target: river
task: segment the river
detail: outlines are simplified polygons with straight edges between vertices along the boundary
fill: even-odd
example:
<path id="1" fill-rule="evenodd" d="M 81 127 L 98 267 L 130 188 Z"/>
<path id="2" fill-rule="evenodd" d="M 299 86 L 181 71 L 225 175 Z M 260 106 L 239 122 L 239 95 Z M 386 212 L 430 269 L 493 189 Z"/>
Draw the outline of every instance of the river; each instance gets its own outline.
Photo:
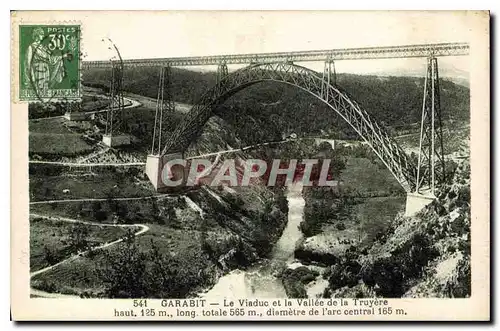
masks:
<path id="1" fill-rule="evenodd" d="M 297 182 L 288 187 L 287 196 L 288 205 L 289 209 L 288 214 L 288 222 L 280 238 L 275 245 L 271 253 L 270 258 L 258 262 L 247 270 L 236 269 L 222 277 L 219 280 L 212 289 L 205 293 L 200 295 L 205 298 L 215 300 L 225 298 L 241 299 L 242 298 L 283 298 L 287 297 L 286 293 L 281 280 L 276 275 L 288 265 L 293 262 L 294 256 L 295 245 L 303 236 L 299 226 L 303 219 L 305 201 L 302 195 L 302 182 Z"/>

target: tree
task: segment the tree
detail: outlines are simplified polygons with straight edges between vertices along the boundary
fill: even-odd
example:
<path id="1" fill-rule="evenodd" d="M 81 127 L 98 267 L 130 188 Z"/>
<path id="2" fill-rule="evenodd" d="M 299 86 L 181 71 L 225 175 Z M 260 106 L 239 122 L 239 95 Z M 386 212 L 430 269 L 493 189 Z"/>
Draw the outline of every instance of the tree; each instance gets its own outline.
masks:
<path id="1" fill-rule="evenodd" d="M 98 271 L 99 278 L 106 284 L 106 295 L 111 298 L 141 298 L 147 296 L 145 280 L 147 255 L 139 251 L 139 247 L 135 241 L 135 235 L 130 229 L 124 239 L 123 243 L 117 251 L 113 253 L 106 252 L 103 265 Z"/>
<path id="2" fill-rule="evenodd" d="M 52 265 L 56 263 L 57 263 L 57 257 L 54 251 L 46 245 L 44 245 L 44 259 L 47 261 L 48 265 Z"/>
<path id="3" fill-rule="evenodd" d="M 89 245 L 88 239 L 89 231 L 88 227 L 82 224 L 76 224 L 70 228 L 69 240 L 69 244 L 71 248 L 74 252 L 79 252 L 84 251 L 88 249 Z"/>
<path id="4" fill-rule="evenodd" d="M 151 202 L 151 212 L 154 220 L 159 224 L 166 224 L 160 215 L 160 210 L 156 199 L 152 197 Z"/>
<path id="5" fill-rule="evenodd" d="M 167 254 L 162 254 L 158 245 L 156 245 L 151 239 L 151 250 L 149 254 L 149 258 L 152 263 L 150 270 L 149 269 L 147 275 L 148 283 L 147 281 L 148 288 L 147 290 L 150 294 L 150 296 L 159 297 L 181 298 L 185 296 L 186 292 L 185 293 L 186 286 L 183 286 L 185 279 L 177 272 L 182 269 L 178 263 Z"/>
<path id="6" fill-rule="evenodd" d="M 106 212 L 102 210 L 102 207 L 101 202 L 97 201 L 93 201 L 92 203 L 91 201 L 91 214 L 96 220 L 100 222 L 104 221 L 107 217 L 107 213 Z"/>

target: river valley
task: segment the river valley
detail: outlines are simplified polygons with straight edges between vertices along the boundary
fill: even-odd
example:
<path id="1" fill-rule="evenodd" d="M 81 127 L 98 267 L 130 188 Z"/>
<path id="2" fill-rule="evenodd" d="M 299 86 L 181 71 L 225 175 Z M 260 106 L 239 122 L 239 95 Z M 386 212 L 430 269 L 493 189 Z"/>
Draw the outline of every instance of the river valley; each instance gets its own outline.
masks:
<path id="1" fill-rule="evenodd" d="M 247 270 L 236 269 L 222 277 L 219 280 L 212 289 L 201 295 L 205 298 L 210 299 L 235 298 L 283 298 L 287 297 L 284 287 L 281 280 L 278 275 L 281 271 L 293 262 L 296 243 L 302 239 L 303 235 L 299 227 L 303 219 L 304 211 L 305 201 L 302 195 L 302 182 L 297 182 L 288 187 L 287 197 L 289 209 L 288 216 L 288 221 L 281 237 L 275 245 L 269 258 L 258 262 Z"/>

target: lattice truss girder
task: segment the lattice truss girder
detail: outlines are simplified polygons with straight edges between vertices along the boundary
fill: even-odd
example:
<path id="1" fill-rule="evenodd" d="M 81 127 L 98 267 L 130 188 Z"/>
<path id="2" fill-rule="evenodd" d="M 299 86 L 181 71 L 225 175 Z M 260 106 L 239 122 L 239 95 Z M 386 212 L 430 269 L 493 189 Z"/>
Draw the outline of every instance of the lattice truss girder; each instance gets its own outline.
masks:
<path id="1" fill-rule="evenodd" d="M 430 191 L 430 193 L 435 194 L 436 188 L 445 181 L 445 173 L 444 152 L 442 132 L 442 121 L 440 101 L 440 92 L 439 83 L 438 64 L 436 56 L 427 58 L 427 72 L 424 83 L 424 90 L 421 123 L 420 142 L 417 169 L 416 192 L 425 191 Z"/>
<path id="2" fill-rule="evenodd" d="M 105 135 L 115 135 L 121 133 L 123 129 L 123 111 L 124 107 L 123 88 L 123 63 L 117 61 L 113 61 L 112 64 L 111 76 L 110 97 L 110 102 L 109 109 L 106 113 L 106 126 Z"/>
<path id="3" fill-rule="evenodd" d="M 185 151 L 200 133 L 206 121 L 210 118 L 215 107 L 231 95 L 245 87 L 263 81 L 279 81 L 298 87 L 312 94 L 323 101 L 352 126 L 355 131 L 363 138 L 392 173 L 407 192 L 412 191 L 415 187 L 416 168 L 411 162 L 406 154 L 396 142 L 390 138 L 386 131 L 352 100 L 312 70 L 286 62 L 274 63 L 254 64 L 230 74 L 224 78 L 214 87 L 204 94 L 185 119 L 176 129 L 166 143 L 162 154 Z"/>
<path id="4" fill-rule="evenodd" d="M 156 108 L 151 150 L 151 154 L 158 155 L 161 153 L 161 149 L 165 144 L 168 138 L 167 132 L 169 132 L 171 128 L 169 120 L 170 116 L 167 116 L 175 112 L 175 103 L 173 99 L 172 87 L 172 74 L 170 66 L 160 68 Z"/>
<path id="5" fill-rule="evenodd" d="M 335 63 L 332 59 L 327 59 L 324 64 L 324 67 L 322 79 L 328 84 L 324 85 L 323 86 L 323 87 L 331 84 L 331 85 L 335 86 L 337 85 L 336 80 L 336 74 Z M 322 88 L 321 95 L 321 96 L 325 96 L 327 92 L 327 88 Z"/>
<path id="6" fill-rule="evenodd" d="M 186 57 L 151 59 L 132 59 L 124 61 L 127 66 L 184 66 L 207 65 L 219 65 L 220 63 L 233 64 L 268 63 L 287 61 L 292 61 L 297 62 L 304 61 L 325 61 L 329 59 L 336 60 L 365 59 L 381 59 L 398 58 L 421 57 L 427 57 L 432 54 L 435 56 L 454 56 L 467 55 L 469 52 L 469 45 L 465 43 L 442 43 L 438 44 L 406 45 L 395 46 L 352 48 L 322 50 L 287 52 L 221 55 L 192 57 Z M 108 61 L 83 61 L 83 68 L 109 67 L 110 65 Z"/>

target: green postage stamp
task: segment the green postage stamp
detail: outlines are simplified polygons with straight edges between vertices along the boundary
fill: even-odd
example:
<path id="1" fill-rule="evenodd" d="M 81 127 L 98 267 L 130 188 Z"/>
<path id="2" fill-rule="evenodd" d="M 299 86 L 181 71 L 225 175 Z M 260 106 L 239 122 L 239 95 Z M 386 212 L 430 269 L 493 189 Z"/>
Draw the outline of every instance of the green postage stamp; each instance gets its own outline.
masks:
<path id="1" fill-rule="evenodd" d="M 80 34 L 81 30 L 79 25 L 20 25 L 19 30 L 19 101 L 55 102 L 76 101 L 81 99 L 80 82 Z"/>

